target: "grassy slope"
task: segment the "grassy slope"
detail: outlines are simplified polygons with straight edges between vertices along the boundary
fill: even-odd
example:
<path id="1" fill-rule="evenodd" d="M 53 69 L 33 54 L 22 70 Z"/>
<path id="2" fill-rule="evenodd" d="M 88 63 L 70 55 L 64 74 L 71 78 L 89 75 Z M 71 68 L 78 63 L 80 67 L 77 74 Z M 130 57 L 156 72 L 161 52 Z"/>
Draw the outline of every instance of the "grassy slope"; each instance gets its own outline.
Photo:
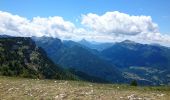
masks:
<path id="1" fill-rule="evenodd" d="M 99 84 L 84 82 L 73 81 L 55 80 L 44 80 L 32 79 L 8 77 L 0 76 L 0 99 L 19 100 L 27 99 L 30 100 L 38 99 L 45 100 L 43 99 L 54 100 L 66 100 L 70 99 L 77 100 L 111 100 L 130 100 L 130 97 L 131 98 L 138 98 L 134 100 L 144 100 L 145 99 L 150 100 L 170 100 L 170 87 L 133 87 L 125 85 L 107 84 Z M 131 99 L 132 100 L 133 100 L 135 99 Z"/>

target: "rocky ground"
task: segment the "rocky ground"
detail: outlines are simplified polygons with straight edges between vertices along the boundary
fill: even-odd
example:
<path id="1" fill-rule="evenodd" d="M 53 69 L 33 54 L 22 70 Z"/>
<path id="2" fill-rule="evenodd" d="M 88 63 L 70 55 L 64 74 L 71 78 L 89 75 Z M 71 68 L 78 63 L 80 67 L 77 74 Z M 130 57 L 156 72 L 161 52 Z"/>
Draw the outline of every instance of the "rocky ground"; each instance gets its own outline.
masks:
<path id="1" fill-rule="evenodd" d="M 108 84 L 100 84 L 84 82 L 74 81 L 54 80 L 48 80 L 30 79 L 6 77 L 0 76 L 0 100 L 170 100 L 170 86 L 154 87 L 135 87 L 126 85 Z"/>

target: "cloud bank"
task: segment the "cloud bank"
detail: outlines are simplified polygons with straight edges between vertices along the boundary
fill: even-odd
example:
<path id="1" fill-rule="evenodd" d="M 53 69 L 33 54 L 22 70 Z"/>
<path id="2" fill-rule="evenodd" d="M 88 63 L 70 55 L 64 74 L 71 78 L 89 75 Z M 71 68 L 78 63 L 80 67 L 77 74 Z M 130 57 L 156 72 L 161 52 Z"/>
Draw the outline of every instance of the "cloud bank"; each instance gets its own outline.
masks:
<path id="1" fill-rule="evenodd" d="M 107 12 L 103 15 L 101 16 L 94 14 L 90 13 L 86 15 L 83 15 L 82 21 L 81 23 L 86 26 L 99 33 L 110 34 L 118 34 L 133 35 L 140 34 L 138 33 L 158 32 L 158 25 L 152 22 L 152 20 L 150 16 L 131 16 L 127 14 L 121 13 L 117 11 L 113 12 Z"/>
<path id="2" fill-rule="evenodd" d="M 74 24 L 68 21 L 66 21 L 61 17 L 57 16 L 45 18 L 37 17 L 35 17 L 31 20 L 26 19 L 28 18 L 21 17 L 17 15 L 13 15 L 7 12 L 4 12 L 0 11 L 0 34 L 4 34 L 14 36 L 29 36 L 27 37 L 34 36 L 39 36 L 37 37 L 43 36 L 58 37 L 63 39 L 70 38 L 75 35 L 79 33 L 82 33 L 80 32 L 84 30 L 80 28 L 76 28 Z"/>
<path id="3" fill-rule="evenodd" d="M 111 42 L 122 41 L 126 39 L 132 40 L 137 42 L 146 43 L 158 43 L 162 45 L 169 46 L 170 46 L 170 36 L 166 34 L 162 34 L 159 32 L 159 28 L 157 24 L 153 22 L 151 17 L 149 16 L 133 16 L 123 13 L 121 13 L 117 11 L 111 12 L 107 12 L 103 15 L 99 15 L 91 13 L 83 15 L 82 14 L 81 23 L 82 27 L 76 27 L 72 22 L 64 20 L 62 17 L 58 16 L 44 18 L 40 17 L 35 17 L 30 20 L 24 17 L 22 17 L 18 15 L 14 15 L 10 13 L 6 12 L 0 11 L 0 34 L 4 34 L 14 36 L 29 36 L 27 37 L 36 36 L 45 36 L 56 37 L 62 39 L 79 40 L 83 38 L 88 39 L 86 40 L 105 42 Z"/>

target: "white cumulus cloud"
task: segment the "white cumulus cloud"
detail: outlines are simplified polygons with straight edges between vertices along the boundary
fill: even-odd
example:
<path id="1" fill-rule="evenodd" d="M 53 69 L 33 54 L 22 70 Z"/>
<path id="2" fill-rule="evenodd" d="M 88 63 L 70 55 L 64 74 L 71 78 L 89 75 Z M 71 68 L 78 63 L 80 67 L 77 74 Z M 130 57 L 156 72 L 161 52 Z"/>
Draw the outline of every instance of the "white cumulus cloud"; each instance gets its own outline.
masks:
<path id="1" fill-rule="evenodd" d="M 91 29 L 99 33 L 114 34 L 134 35 L 145 32 L 145 33 L 150 32 L 158 32 L 158 25 L 153 22 L 151 17 L 149 16 L 131 16 L 127 14 L 118 12 L 119 11 L 114 11 L 116 12 L 107 12 L 104 14 L 100 16 L 96 14 L 90 13 L 86 15 L 82 15 L 82 21 L 81 23 Z"/>
<path id="2" fill-rule="evenodd" d="M 5 34 L 15 36 L 47 36 L 56 37 L 64 39 L 68 39 L 74 37 L 74 35 L 78 34 L 84 31 L 84 30 L 80 28 L 76 28 L 74 24 L 68 21 L 66 21 L 61 17 L 57 16 L 45 18 L 37 17 L 35 17 L 31 20 L 27 20 L 29 19 L 20 16 L 11 14 L 7 12 L 4 12 L 0 11 L 0 34 Z"/>
<path id="3" fill-rule="evenodd" d="M 116 11 L 112 12 L 107 12 L 104 14 L 103 15 L 99 15 L 91 13 L 84 15 L 82 15 L 82 19 L 81 24 L 85 26 L 88 30 L 93 31 L 90 33 L 97 33 L 99 38 L 97 39 L 104 39 L 107 41 L 122 41 L 127 39 L 130 40 L 142 43 L 158 43 L 162 45 L 169 46 L 170 46 L 170 35 L 165 34 L 161 34 L 159 31 L 159 28 L 157 24 L 153 22 L 151 16 L 143 16 L 145 15 L 137 16 L 133 16 L 128 14 L 117 12 L 119 11 Z"/>

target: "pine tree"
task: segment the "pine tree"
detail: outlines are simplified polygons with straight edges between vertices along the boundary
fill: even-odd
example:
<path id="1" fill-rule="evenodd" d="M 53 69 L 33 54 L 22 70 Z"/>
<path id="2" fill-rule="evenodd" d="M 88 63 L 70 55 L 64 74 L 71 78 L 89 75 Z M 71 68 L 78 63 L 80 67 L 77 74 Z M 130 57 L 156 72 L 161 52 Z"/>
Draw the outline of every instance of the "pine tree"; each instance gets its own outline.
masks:
<path id="1" fill-rule="evenodd" d="M 137 86 L 138 85 L 136 80 L 132 80 L 134 81 L 131 81 L 130 85 L 133 86 Z"/>

